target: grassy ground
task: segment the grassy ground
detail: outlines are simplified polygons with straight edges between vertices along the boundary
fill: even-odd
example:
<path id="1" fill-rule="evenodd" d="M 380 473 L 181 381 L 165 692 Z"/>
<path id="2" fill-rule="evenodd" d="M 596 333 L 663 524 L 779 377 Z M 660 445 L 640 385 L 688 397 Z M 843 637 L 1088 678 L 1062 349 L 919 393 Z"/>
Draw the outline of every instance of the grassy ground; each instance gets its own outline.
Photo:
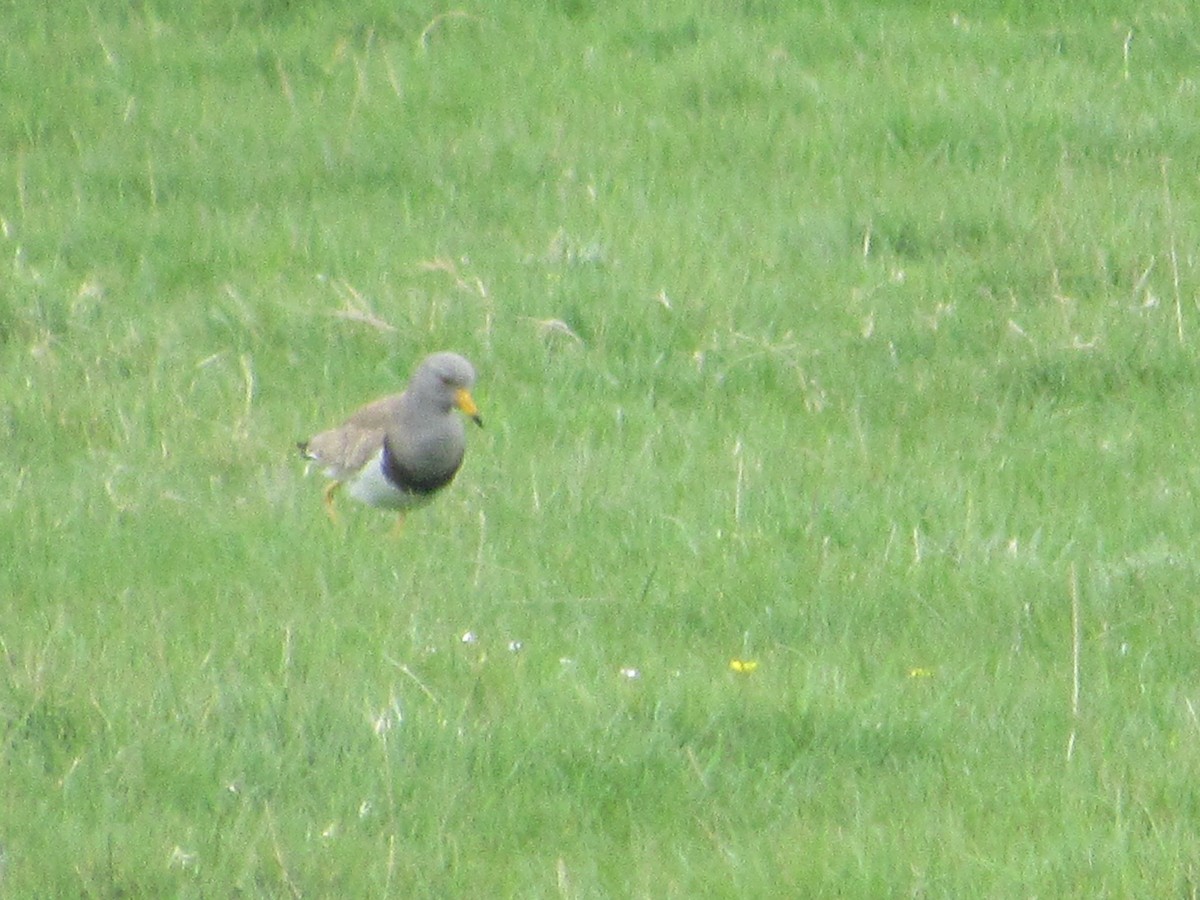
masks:
<path id="1" fill-rule="evenodd" d="M 1189 897 L 1200 891 L 1200 570 L 1196 555 L 1200 371 L 1197 18 L 1187 2 L 1022 4 L 551 2 L 524 4 L 143 2 L 119 8 L 13 0 L 0 43 L 0 437 L 0 894 L 16 897 L 698 896 Z M 423 353 L 454 347 L 477 362 L 484 418 L 457 483 L 395 539 L 386 515 L 346 506 L 343 528 L 330 526 L 292 445 L 364 400 L 398 386 Z"/>

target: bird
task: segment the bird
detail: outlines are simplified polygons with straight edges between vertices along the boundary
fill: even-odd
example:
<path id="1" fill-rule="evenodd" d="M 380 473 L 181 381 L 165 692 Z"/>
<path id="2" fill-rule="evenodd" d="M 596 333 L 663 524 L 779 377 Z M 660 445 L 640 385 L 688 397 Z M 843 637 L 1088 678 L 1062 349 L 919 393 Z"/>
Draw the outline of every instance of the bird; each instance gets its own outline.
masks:
<path id="1" fill-rule="evenodd" d="M 334 522 L 339 521 L 334 504 L 337 493 L 344 485 L 352 498 L 372 507 L 398 511 L 401 526 L 406 512 L 426 505 L 453 480 L 463 461 L 466 442 L 464 420 L 454 412 L 456 408 L 482 428 L 483 420 L 471 393 L 476 377 L 474 367 L 464 356 L 445 350 L 428 356 L 418 364 L 403 392 L 381 397 L 358 408 L 342 424 L 319 433 L 297 445 L 303 457 L 331 479 L 322 496 L 327 513 Z"/>

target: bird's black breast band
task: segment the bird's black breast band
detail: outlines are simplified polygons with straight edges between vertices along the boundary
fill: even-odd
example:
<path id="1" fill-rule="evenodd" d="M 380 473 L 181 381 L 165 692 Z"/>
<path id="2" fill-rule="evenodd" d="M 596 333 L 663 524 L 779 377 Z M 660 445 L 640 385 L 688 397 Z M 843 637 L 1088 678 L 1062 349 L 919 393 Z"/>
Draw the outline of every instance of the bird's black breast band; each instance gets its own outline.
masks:
<path id="1" fill-rule="evenodd" d="M 381 463 L 382 470 L 389 483 L 403 492 L 420 495 L 429 495 L 448 485 L 455 475 L 461 460 L 446 472 L 423 477 L 417 475 L 403 466 L 396 458 L 385 440 Z"/>

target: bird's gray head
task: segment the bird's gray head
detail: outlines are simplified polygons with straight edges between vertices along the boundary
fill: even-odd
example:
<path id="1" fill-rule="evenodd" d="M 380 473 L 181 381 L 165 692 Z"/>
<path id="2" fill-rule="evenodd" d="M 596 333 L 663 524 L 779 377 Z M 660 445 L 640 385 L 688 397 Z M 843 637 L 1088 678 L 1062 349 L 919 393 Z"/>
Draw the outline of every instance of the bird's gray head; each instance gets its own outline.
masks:
<path id="1" fill-rule="evenodd" d="M 456 407 L 481 426 L 482 421 L 470 391 L 475 382 L 475 370 L 471 363 L 461 355 L 451 352 L 439 352 L 425 358 L 413 374 L 409 388 L 412 393 L 420 396 L 447 412 Z"/>

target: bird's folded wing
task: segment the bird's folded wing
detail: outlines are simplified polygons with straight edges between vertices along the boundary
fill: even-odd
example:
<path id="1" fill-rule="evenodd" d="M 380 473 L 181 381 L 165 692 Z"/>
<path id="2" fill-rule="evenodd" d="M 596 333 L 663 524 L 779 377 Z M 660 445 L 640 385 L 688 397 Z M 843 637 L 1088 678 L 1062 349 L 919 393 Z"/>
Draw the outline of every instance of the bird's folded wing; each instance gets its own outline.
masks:
<path id="1" fill-rule="evenodd" d="M 339 480 L 348 478 L 368 463 L 382 447 L 384 436 L 383 429 L 363 429 L 348 425 L 317 434 L 305 446 L 305 456 L 324 469 L 328 476 Z"/>

